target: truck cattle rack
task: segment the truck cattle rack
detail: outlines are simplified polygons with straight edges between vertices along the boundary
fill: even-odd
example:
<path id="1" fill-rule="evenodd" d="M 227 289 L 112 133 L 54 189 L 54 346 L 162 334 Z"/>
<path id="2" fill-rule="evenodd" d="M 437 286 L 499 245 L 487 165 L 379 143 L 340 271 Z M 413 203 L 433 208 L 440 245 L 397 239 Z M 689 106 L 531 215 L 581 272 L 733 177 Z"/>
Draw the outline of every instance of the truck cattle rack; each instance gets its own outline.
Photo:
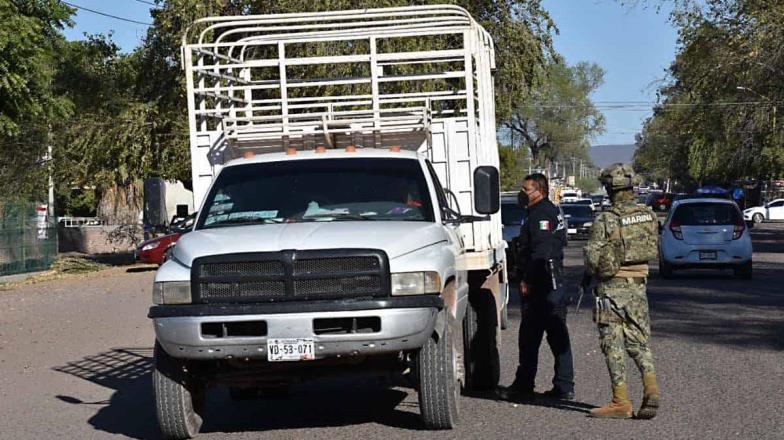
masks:
<path id="1" fill-rule="evenodd" d="M 327 148 L 387 148 L 394 146 L 427 154 L 444 185 L 453 189 L 464 214 L 473 214 L 472 172 L 480 165 L 498 166 L 493 84 L 494 48 L 490 35 L 461 7 L 446 5 L 269 15 L 209 17 L 195 21 L 182 38 L 182 60 L 186 76 L 195 205 L 199 205 L 221 164 L 251 152 L 258 154 L 312 149 L 321 145 Z M 490 231 L 478 231 L 479 225 L 463 225 L 469 239 L 475 234 L 488 237 Z M 498 237 L 489 238 L 486 250 Z"/>

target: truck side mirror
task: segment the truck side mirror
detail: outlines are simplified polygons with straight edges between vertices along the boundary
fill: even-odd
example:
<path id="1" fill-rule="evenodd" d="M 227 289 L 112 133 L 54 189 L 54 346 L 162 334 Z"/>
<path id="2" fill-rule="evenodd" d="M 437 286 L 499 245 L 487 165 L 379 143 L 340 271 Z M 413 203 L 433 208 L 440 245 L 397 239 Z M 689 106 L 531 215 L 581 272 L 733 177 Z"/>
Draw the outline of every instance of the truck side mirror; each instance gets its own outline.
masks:
<path id="1" fill-rule="evenodd" d="M 492 166 L 479 166 L 474 172 L 474 204 L 476 212 L 480 214 L 493 214 L 498 212 L 500 208 L 500 183 L 499 172 L 497 168 Z"/>

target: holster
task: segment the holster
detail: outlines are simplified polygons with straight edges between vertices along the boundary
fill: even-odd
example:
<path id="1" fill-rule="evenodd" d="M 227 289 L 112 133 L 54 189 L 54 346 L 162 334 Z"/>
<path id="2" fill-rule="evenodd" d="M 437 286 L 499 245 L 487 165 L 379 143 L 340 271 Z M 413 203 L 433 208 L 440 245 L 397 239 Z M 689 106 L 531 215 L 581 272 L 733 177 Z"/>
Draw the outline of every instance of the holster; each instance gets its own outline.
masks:
<path id="1" fill-rule="evenodd" d="M 605 297 L 595 296 L 595 303 L 592 317 L 594 322 L 601 325 L 605 325 L 613 323 L 619 323 L 623 321 L 615 309 L 615 308 L 609 298 Z"/>

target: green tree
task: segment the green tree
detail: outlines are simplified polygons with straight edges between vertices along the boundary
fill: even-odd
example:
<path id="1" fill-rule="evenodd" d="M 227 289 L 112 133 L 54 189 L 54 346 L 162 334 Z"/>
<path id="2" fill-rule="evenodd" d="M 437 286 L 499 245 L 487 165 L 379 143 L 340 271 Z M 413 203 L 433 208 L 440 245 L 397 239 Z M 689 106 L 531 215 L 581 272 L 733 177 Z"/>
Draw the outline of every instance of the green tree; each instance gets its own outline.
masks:
<path id="1" fill-rule="evenodd" d="M 50 142 L 50 125 L 59 119 L 67 116 L 71 112 L 70 101 L 53 93 L 51 85 L 53 78 L 59 50 L 64 41 L 60 31 L 64 25 L 70 24 L 69 18 L 72 10 L 56 0 L 0 0 L 0 94 L 0 185 L 3 189 L 1 199 L 32 199 L 43 200 L 46 192 L 46 178 L 48 170 L 43 160 Z"/>
<path id="2" fill-rule="evenodd" d="M 551 161 L 560 161 L 573 158 L 588 160 L 587 150 L 590 139 L 603 131 L 604 117 L 591 101 L 590 94 L 603 83 L 604 71 L 600 66 L 592 63 L 582 62 L 570 67 L 560 63 L 551 63 L 548 67 L 548 81 L 537 90 L 532 100 L 519 101 L 510 119 L 503 124 L 522 140 L 520 147 L 530 150 L 534 162 L 539 166 L 545 166 Z"/>
<path id="3" fill-rule="evenodd" d="M 654 114 L 646 123 L 639 139 L 636 166 L 642 170 L 648 170 L 660 176 L 698 184 L 710 181 L 728 183 L 739 178 L 781 176 L 784 172 L 784 129 L 779 122 L 778 106 L 784 97 L 784 88 L 781 80 L 784 75 L 784 60 L 780 55 L 780 42 L 784 40 L 784 3 L 757 0 L 708 0 L 701 3 L 689 1 L 679 2 L 671 19 L 679 29 L 679 51 L 669 70 L 670 80 L 659 92 L 661 99 Z"/>

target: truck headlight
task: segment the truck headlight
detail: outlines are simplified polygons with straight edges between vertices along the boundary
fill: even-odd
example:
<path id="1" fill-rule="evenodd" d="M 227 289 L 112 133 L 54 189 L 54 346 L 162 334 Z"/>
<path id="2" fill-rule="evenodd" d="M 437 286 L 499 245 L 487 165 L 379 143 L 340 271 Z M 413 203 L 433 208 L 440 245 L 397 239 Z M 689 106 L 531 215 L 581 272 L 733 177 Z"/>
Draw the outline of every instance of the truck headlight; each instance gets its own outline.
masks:
<path id="1" fill-rule="evenodd" d="M 393 296 L 428 294 L 433 294 L 440 293 L 441 287 L 441 281 L 438 272 L 427 271 L 429 272 L 419 272 L 397 273 L 391 274 L 391 292 Z"/>
<path id="2" fill-rule="evenodd" d="M 191 288 L 190 281 L 167 281 L 165 282 L 155 282 L 153 286 L 153 303 L 157 305 L 168 304 L 188 304 L 192 302 L 191 295 Z"/>

